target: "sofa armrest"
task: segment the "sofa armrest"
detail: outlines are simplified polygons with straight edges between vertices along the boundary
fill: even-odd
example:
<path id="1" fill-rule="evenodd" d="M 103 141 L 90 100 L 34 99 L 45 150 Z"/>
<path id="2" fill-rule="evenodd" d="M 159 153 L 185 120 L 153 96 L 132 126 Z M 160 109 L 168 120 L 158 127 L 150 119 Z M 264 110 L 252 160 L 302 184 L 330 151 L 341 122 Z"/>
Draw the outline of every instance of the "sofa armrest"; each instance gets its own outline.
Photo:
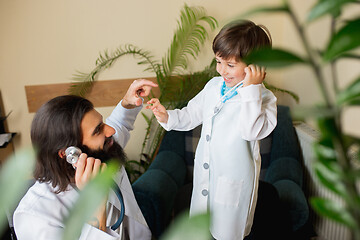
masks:
<path id="1" fill-rule="evenodd" d="M 272 162 L 271 163 L 266 172 L 265 178 L 264 180 L 269 183 L 274 184 L 276 181 L 286 179 L 294 181 L 297 184 L 302 188 L 303 182 L 303 170 L 301 165 L 296 159 L 289 157 L 283 157 L 278 159 L 277 159 Z"/>
<path id="2" fill-rule="evenodd" d="M 280 200 L 283 205 L 289 212 L 291 218 L 292 224 L 292 229 L 294 232 L 298 230 L 306 224 L 309 218 L 309 209 L 306 198 L 301 188 L 294 181 L 284 179 L 276 181 L 273 185 L 279 193 Z"/>
<path id="3" fill-rule="evenodd" d="M 154 237 L 158 238 L 163 232 L 169 224 L 172 214 L 175 199 L 179 189 L 183 186 L 186 175 L 186 166 L 183 158 L 176 153 L 171 151 L 165 151 L 165 150 L 158 153 L 148 170 L 138 179 L 132 184 L 133 192 L 144 217 Z"/>

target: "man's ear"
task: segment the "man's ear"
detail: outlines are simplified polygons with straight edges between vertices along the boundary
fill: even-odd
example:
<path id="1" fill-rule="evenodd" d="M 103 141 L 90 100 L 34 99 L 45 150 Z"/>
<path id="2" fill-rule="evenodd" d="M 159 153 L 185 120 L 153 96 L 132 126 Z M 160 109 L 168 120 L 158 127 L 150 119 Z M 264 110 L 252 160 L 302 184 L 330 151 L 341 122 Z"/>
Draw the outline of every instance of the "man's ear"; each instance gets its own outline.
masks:
<path id="1" fill-rule="evenodd" d="M 63 159 L 64 158 L 66 157 L 65 150 L 66 149 L 60 149 L 58 152 L 59 157 Z"/>

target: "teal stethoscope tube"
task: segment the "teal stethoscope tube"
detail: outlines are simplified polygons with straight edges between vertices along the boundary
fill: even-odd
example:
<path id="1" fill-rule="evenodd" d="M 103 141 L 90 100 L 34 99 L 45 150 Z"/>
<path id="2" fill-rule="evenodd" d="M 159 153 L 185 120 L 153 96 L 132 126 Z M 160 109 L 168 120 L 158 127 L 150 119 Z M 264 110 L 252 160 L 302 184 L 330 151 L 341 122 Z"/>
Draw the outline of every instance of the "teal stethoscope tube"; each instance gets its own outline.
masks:
<path id="1" fill-rule="evenodd" d="M 120 202 L 121 207 L 120 212 L 120 216 L 115 224 L 112 226 L 111 227 L 112 230 L 116 230 L 120 226 L 123 221 L 125 213 L 125 207 L 123 197 L 119 187 L 118 186 L 114 181 L 113 189 L 117 196 Z"/>
<path id="2" fill-rule="evenodd" d="M 216 115 L 220 111 L 224 104 L 226 100 L 226 96 L 230 95 L 233 92 L 239 87 L 242 87 L 243 85 L 243 81 L 242 81 L 238 83 L 234 86 L 226 93 L 221 97 L 219 101 L 215 106 L 214 111 L 214 115 Z"/>

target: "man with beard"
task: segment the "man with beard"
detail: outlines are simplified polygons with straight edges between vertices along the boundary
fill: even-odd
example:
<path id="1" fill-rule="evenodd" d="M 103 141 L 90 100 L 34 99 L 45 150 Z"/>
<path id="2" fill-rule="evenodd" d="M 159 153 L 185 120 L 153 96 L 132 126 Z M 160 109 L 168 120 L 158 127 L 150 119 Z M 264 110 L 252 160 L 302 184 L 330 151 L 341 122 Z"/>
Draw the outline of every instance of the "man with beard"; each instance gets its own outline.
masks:
<path id="1" fill-rule="evenodd" d="M 13 216 L 15 232 L 19 240 L 26 239 L 61 239 L 64 226 L 64 221 L 77 199 L 80 192 L 89 180 L 93 178 L 105 166 L 108 159 L 114 158 L 123 163 L 125 159 L 123 148 L 129 139 L 136 117 L 142 107 L 142 97 L 148 96 L 152 87 L 158 86 L 150 81 L 142 79 L 133 81 L 124 97 L 104 123 L 101 114 L 96 111 L 91 102 L 81 97 L 68 95 L 54 98 L 43 105 L 37 112 L 33 120 L 31 128 L 31 137 L 32 143 L 37 150 L 37 160 L 34 173 L 35 183 L 24 196 L 17 208 Z M 114 178 L 122 193 L 125 205 L 125 216 L 120 227 L 114 230 L 110 228 L 118 219 L 121 214 L 121 205 L 115 193 L 111 191 L 107 199 L 99 208 L 91 220 L 83 226 L 80 239 L 151 239 L 151 233 L 135 199 L 129 180 L 122 166 Z M 79 148 L 83 151 L 78 160 L 73 166 L 66 161 L 65 149 L 71 145 Z"/>

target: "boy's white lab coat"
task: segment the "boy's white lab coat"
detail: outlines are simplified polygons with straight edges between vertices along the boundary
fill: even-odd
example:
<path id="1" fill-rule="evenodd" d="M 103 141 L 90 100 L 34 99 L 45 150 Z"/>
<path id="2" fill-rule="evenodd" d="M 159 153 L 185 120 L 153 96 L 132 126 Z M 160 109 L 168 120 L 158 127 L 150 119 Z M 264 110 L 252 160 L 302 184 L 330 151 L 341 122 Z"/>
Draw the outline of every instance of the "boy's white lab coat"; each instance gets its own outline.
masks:
<path id="1" fill-rule="evenodd" d="M 36 182 L 28 191 L 21 201 L 14 214 L 14 222 L 15 232 L 19 240 L 28 239 L 40 240 L 57 239 L 62 239 L 62 234 L 64 226 L 64 219 L 69 213 L 77 199 L 79 194 L 71 184 L 66 191 L 55 195 L 54 190 L 50 183 L 42 183 Z M 119 240 L 132 239 L 151 240 L 151 233 L 137 203 L 125 170 L 123 166 L 114 178 L 121 191 L 124 199 L 125 209 L 125 216 L 123 221 L 119 228 L 114 231 L 109 228 L 117 221 L 120 214 L 120 203 L 115 193 L 111 189 L 107 204 L 107 232 L 104 232 L 88 224 L 84 225 L 79 239 L 88 240 Z M 115 139 L 123 148 L 130 137 L 129 131 L 133 130 L 133 124 L 141 107 L 129 110 L 122 107 L 120 102 L 106 122 L 116 130 Z"/>
<path id="2" fill-rule="evenodd" d="M 214 238 L 221 240 L 234 239 L 242 239 L 250 233 L 256 204 L 257 196 L 258 181 L 261 163 L 258 141 L 270 134 L 277 124 L 277 118 L 276 97 L 261 84 L 248 86 L 237 90 L 238 94 L 226 102 L 218 114 L 214 115 L 214 109 L 220 100 L 220 91 L 223 81 L 223 77 L 216 77 L 209 81 L 202 91 L 190 101 L 186 108 L 168 111 L 169 116 L 167 124 L 160 124 L 167 130 L 179 130 L 186 131 L 194 128 L 202 123 L 202 132 L 196 152 L 194 166 L 194 185 L 191 202 L 190 213 L 192 215 L 210 210 L 211 216 L 211 226 L 210 230 Z"/>

